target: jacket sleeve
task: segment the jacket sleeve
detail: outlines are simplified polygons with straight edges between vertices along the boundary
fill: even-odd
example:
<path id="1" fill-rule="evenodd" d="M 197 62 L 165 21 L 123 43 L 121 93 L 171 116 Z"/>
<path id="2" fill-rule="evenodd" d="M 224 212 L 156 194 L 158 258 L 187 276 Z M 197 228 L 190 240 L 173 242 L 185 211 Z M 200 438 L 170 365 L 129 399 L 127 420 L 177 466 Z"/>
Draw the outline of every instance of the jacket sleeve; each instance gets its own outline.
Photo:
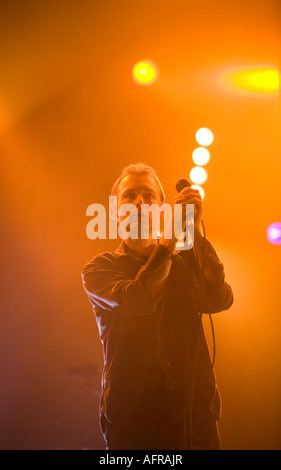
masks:
<path id="1" fill-rule="evenodd" d="M 170 253 L 163 245 L 158 245 L 154 250 L 151 256 L 138 272 L 135 278 L 131 279 L 120 269 L 116 260 L 111 253 L 103 254 L 96 257 L 86 265 L 82 272 L 82 282 L 85 290 L 93 307 L 98 307 L 105 310 L 111 310 L 120 307 L 120 311 L 129 314 L 142 314 L 144 308 L 150 305 L 154 301 L 148 287 L 150 280 L 157 275 L 157 270 L 170 257 Z"/>
<path id="2" fill-rule="evenodd" d="M 205 240 L 205 262 L 204 277 L 202 272 L 202 268 L 199 267 L 194 250 L 188 250 L 183 256 L 192 266 L 197 291 L 196 298 L 197 310 L 201 313 L 217 313 L 229 309 L 233 303 L 233 292 L 231 286 L 226 281 L 224 267 L 217 254 L 214 248 L 207 238 Z"/>

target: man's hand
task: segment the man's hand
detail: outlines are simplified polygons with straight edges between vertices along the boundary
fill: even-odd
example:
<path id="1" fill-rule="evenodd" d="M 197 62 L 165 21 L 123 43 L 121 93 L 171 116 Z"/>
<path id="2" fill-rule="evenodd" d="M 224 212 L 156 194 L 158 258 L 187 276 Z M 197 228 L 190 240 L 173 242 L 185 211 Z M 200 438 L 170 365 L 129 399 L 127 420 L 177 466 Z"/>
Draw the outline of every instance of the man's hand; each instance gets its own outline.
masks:
<path id="1" fill-rule="evenodd" d="M 184 209 L 186 204 L 194 204 L 194 229 L 195 237 L 200 238 L 200 225 L 203 213 L 203 202 L 199 191 L 190 187 L 185 187 L 179 194 L 173 198 L 172 203 L 172 217 L 167 228 L 167 234 L 172 227 L 172 239 L 167 238 L 164 233 L 159 243 L 167 247 L 174 254 L 178 240 L 175 236 L 173 229 L 174 229 L 174 205 L 179 204 L 183 205 L 183 219 L 186 213 Z M 183 222 L 183 230 L 185 230 L 185 218 Z"/>
<path id="2" fill-rule="evenodd" d="M 199 191 L 190 187 L 185 187 L 177 196 L 173 198 L 173 205 L 176 204 L 180 204 L 184 205 L 187 204 L 194 204 L 194 231 L 195 231 L 199 230 L 202 217 L 203 213 L 203 201 L 202 199 Z"/>

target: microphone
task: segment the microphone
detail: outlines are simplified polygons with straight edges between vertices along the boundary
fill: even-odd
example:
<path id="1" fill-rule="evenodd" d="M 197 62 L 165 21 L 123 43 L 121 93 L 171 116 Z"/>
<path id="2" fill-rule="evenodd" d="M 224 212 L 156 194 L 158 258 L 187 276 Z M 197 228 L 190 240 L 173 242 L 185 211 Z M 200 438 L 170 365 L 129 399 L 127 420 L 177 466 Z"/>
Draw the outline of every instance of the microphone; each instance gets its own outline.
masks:
<path id="1" fill-rule="evenodd" d="M 182 178 L 178 180 L 175 187 L 176 187 L 176 189 L 179 193 L 186 187 L 191 187 L 191 185 L 190 181 L 185 178 Z M 201 222 L 203 233 L 203 250 L 204 254 L 203 263 L 203 274 L 204 276 L 205 264 L 205 255 L 206 257 L 205 250 L 205 245 L 206 235 L 204 223 L 202 218 L 201 220 Z M 184 230 L 186 229 L 187 221 L 185 220 L 183 231 Z M 195 248 L 193 245 L 193 251 L 195 252 Z M 197 257 L 196 253 L 195 253 L 196 257 L 197 259 Z"/>
<path id="2" fill-rule="evenodd" d="M 186 187 L 191 187 L 191 185 L 190 181 L 185 178 L 180 178 L 177 182 L 175 187 L 178 193 L 179 193 Z M 186 230 L 187 222 L 186 218 L 187 214 L 186 214 L 183 222 L 182 231 L 183 232 Z M 185 236 L 188 237 L 187 236 L 187 232 Z M 187 240 L 187 238 L 186 237 L 186 242 Z"/>
<path id="3" fill-rule="evenodd" d="M 179 193 L 186 187 L 191 187 L 191 185 L 190 181 L 185 178 L 182 178 L 178 180 L 175 187 L 176 187 L 176 189 Z"/>

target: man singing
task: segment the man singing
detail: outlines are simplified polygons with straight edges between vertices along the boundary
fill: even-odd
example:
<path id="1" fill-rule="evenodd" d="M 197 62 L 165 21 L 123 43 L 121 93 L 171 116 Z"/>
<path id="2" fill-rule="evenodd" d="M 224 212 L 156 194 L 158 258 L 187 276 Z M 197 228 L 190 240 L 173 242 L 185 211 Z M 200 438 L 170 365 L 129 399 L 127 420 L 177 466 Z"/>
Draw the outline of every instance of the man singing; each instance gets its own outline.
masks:
<path id="1" fill-rule="evenodd" d="M 107 450 L 182 450 L 186 449 L 207 450 L 220 450 L 220 440 L 218 426 L 221 410 L 221 401 L 202 324 L 202 314 L 216 313 L 230 308 L 233 302 L 232 290 L 225 280 L 224 268 L 210 242 L 204 238 L 201 229 L 201 222 L 203 210 L 202 200 L 198 190 L 186 186 L 172 201 L 172 206 L 194 204 L 194 246 L 190 249 L 177 250 L 178 236 L 173 232 L 171 238 L 164 235 L 159 239 L 156 235 L 150 215 L 147 220 L 149 236 L 144 238 L 139 227 L 136 237 L 124 237 L 119 247 L 115 251 L 101 253 L 88 262 L 82 272 L 83 285 L 95 313 L 104 353 L 104 365 L 100 406 L 100 422 Z M 140 226 L 143 219 L 143 206 L 155 204 L 162 206 L 165 198 L 162 186 L 154 170 L 145 164 L 140 163 L 126 167 L 113 185 L 112 196 L 117 196 L 117 207 L 114 215 L 120 225 L 127 215 L 118 215 L 120 206 L 131 203 L 137 210 L 136 222 Z"/>

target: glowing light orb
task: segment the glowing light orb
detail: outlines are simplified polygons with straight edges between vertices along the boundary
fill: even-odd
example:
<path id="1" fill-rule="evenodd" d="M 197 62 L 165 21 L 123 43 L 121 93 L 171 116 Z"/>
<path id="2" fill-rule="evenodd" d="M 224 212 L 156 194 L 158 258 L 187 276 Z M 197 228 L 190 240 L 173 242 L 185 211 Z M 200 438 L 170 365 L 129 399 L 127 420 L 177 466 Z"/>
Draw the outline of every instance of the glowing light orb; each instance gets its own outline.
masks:
<path id="1" fill-rule="evenodd" d="M 221 77 L 221 81 L 224 86 L 233 91 L 239 91 L 256 93 L 269 94 L 277 93 L 280 87 L 280 75 L 278 70 L 273 68 L 259 68 L 251 69 L 237 69 L 229 70 L 223 73 Z"/>
<path id="2" fill-rule="evenodd" d="M 200 194 L 202 199 L 204 199 L 205 195 L 205 192 L 203 188 L 199 185 L 193 185 L 191 186 L 193 189 L 197 189 L 198 190 Z"/>
<path id="3" fill-rule="evenodd" d="M 199 166 L 195 166 L 197 167 L 193 167 L 190 172 L 190 178 L 193 183 L 200 185 L 205 183 L 208 177 L 207 171 L 203 168 Z"/>
<path id="4" fill-rule="evenodd" d="M 267 238 L 270 243 L 277 245 L 281 244 L 281 223 L 272 223 L 267 229 Z"/>
<path id="5" fill-rule="evenodd" d="M 150 62 L 139 62 L 134 66 L 133 71 L 133 77 L 135 81 L 139 84 L 144 85 L 149 85 L 155 82 L 158 76 L 158 73 L 156 68 L 155 65 Z"/>
<path id="6" fill-rule="evenodd" d="M 195 164 L 201 166 L 203 166 L 209 162 L 210 158 L 210 154 L 209 150 L 204 147 L 198 147 L 193 151 L 192 158 Z"/>
<path id="7" fill-rule="evenodd" d="M 196 141 L 197 141 L 199 145 L 201 145 L 205 147 L 210 145 L 213 143 L 214 137 L 214 136 L 211 130 L 207 128 L 201 128 L 197 130 L 196 135 Z"/>

